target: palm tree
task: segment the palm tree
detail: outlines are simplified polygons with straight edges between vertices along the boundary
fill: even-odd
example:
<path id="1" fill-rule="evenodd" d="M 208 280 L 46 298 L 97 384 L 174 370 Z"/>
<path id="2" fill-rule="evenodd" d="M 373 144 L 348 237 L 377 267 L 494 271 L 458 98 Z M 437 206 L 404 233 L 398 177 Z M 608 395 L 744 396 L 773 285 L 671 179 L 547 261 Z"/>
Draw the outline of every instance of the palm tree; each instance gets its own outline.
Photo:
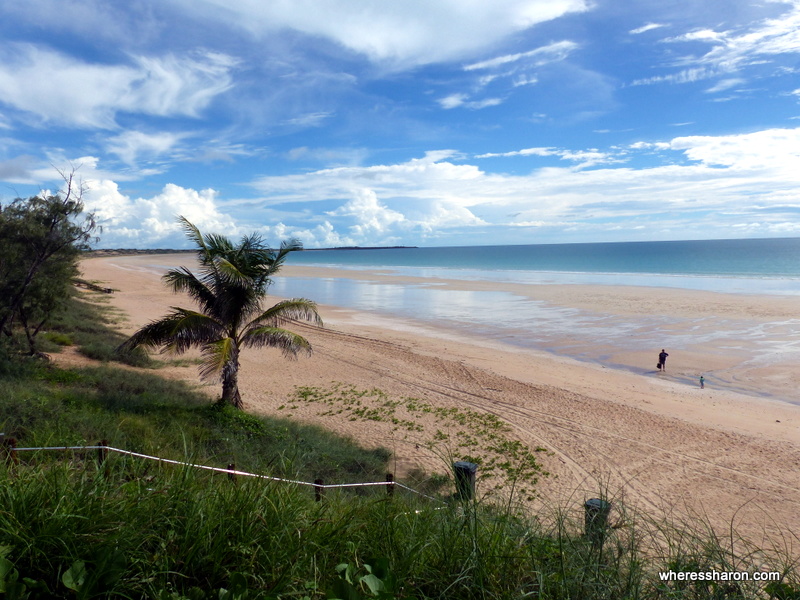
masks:
<path id="1" fill-rule="evenodd" d="M 229 404 L 240 409 L 243 405 L 238 387 L 239 353 L 244 347 L 278 347 L 288 357 L 294 357 L 301 351 L 311 353 L 311 347 L 307 339 L 280 327 L 287 322 L 303 320 L 322 325 L 314 302 L 301 298 L 282 301 L 265 310 L 260 304 L 272 282 L 271 276 L 278 272 L 289 252 L 303 248 L 297 240 L 284 241 L 278 251 L 268 248 L 257 234 L 243 237 L 237 246 L 224 236 L 216 234 L 203 234 L 183 216 L 179 218 L 187 237 L 196 245 L 200 267 L 198 276 L 185 267 L 168 271 L 162 279 L 175 292 L 187 292 L 200 310 L 172 307 L 169 314 L 143 327 L 122 344 L 121 349 L 128 351 L 140 346 L 155 348 L 160 346 L 164 352 L 182 353 L 193 346 L 201 348 L 203 360 L 199 373 L 203 379 L 218 378 L 222 383 L 221 405 Z"/>

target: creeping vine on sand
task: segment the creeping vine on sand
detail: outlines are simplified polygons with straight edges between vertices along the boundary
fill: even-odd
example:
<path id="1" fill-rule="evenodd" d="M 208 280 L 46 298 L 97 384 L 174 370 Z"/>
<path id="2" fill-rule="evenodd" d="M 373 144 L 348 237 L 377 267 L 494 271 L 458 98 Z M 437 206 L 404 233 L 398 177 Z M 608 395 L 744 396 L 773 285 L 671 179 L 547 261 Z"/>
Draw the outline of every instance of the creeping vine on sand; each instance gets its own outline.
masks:
<path id="1" fill-rule="evenodd" d="M 404 439 L 414 441 L 434 452 L 447 461 L 464 460 L 478 464 L 480 477 L 495 491 L 503 490 L 512 491 L 526 499 L 532 499 L 539 477 L 548 475 L 537 461 L 537 453 L 546 452 L 542 447 L 530 448 L 520 441 L 511 437 L 511 427 L 495 415 L 456 407 L 441 407 L 417 398 L 392 399 L 379 389 L 360 390 L 353 386 L 337 383 L 328 388 L 312 387 L 298 387 L 285 405 L 280 405 L 279 410 L 291 409 L 302 403 L 321 405 L 319 416 L 337 416 L 352 421 L 371 421 L 391 424 L 393 431 L 403 433 Z M 418 417 L 427 413 L 436 418 L 437 426 L 434 432 L 426 428 Z"/>

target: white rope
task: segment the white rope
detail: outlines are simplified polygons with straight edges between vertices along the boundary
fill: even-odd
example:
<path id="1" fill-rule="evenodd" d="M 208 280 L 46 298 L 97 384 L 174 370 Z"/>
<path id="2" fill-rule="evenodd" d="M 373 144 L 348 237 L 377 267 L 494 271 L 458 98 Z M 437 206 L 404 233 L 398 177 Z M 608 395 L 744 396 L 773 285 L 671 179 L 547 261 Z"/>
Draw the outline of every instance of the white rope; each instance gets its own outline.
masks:
<path id="1" fill-rule="evenodd" d="M 422 493 L 401 483 L 393 481 L 335 484 L 319 484 L 296 480 L 291 480 L 236 470 L 197 464 L 162 458 L 107 446 L 94 445 L 96 446 L 77 446 L 43 447 L 10 448 L 15 452 L 25 451 L 34 451 L 57 450 L 63 451 L 72 450 L 76 451 L 85 450 L 104 450 L 140 458 L 157 461 L 163 463 L 186 466 L 231 475 L 237 475 L 288 483 L 310 486 L 320 489 L 326 489 L 355 487 L 386 486 L 390 485 L 400 487 L 425 498 L 439 502 L 442 500 Z"/>

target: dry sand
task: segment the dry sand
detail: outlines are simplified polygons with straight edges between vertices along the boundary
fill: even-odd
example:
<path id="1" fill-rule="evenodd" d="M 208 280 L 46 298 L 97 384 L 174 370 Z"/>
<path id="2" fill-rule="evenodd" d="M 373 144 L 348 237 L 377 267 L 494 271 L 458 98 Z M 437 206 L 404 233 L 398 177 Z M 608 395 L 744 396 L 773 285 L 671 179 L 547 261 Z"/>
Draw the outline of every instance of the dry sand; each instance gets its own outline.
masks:
<path id="1" fill-rule="evenodd" d="M 488 411 L 508 423 L 517 439 L 533 447 L 543 446 L 551 452 L 541 456 L 545 469 L 554 475 L 539 483 L 543 498 L 578 504 L 603 490 L 632 505 L 660 514 L 701 513 L 722 530 L 732 521 L 748 538 L 792 539 L 800 521 L 800 407 L 790 402 L 798 380 L 790 361 L 753 362 L 745 339 L 738 341 L 744 350 L 729 356 L 701 343 L 679 356 L 670 357 L 668 374 L 656 373 L 652 364 L 639 372 L 583 362 L 540 351 L 517 348 L 410 321 L 322 305 L 325 328 L 301 327 L 315 349 L 311 357 L 288 362 L 275 350 L 251 350 L 243 352 L 240 388 L 248 411 L 312 421 L 360 440 L 365 446 L 384 445 L 396 452 L 399 475 L 416 466 L 441 471 L 442 460 L 423 449 L 425 434 L 410 436 L 393 431 L 391 424 L 353 421 L 322 415 L 314 404 L 279 410 L 298 386 L 327 386 L 339 381 L 362 389 L 379 388 L 394 398 L 417 397 L 436 405 Z M 784 323 L 794 317 L 795 300 L 781 297 L 743 296 L 645 288 L 553 285 L 508 287 L 556 305 L 594 311 L 616 319 L 634 319 L 660 311 L 691 323 L 693 328 L 720 327 L 720 316 L 733 322 Z M 168 292 L 159 279 L 164 267 L 188 264 L 188 255 L 93 258 L 82 262 L 84 276 L 118 289 L 110 301 L 129 316 L 121 328 L 127 333 L 164 314 L 169 306 L 188 303 Z M 699 365 L 723 373 L 739 373 L 743 389 L 758 390 L 763 382 L 774 396 L 767 398 L 686 384 L 694 379 Z M 355 277 L 354 273 L 306 267 L 286 267 L 282 276 Z M 599 352 L 613 356 L 614 365 L 632 366 L 649 361 L 613 347 Z M 166 375 L 198 382 L 196 366 L 164 368 Z M 386 275 L 358 273 L 358 277 L 382 278 Z M 448 283 L 480 288 L 484 283 Z M 208 394 L 219 394 L 218 387 L 207 385 Z"/>

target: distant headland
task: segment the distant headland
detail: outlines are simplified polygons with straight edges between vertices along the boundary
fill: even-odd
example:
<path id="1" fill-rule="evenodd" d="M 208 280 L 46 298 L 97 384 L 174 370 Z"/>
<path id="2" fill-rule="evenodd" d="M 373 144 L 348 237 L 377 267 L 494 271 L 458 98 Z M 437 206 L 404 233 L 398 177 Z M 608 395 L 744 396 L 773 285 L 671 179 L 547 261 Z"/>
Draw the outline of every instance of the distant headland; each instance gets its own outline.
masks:
<path id="1" fill-rule="evenodd" d="M 91 249 L 86 251 L 87 255 L 93 257 L 121 256 L 134 255 L 176 254 L 177 253 L 195 253 L 197 250 L 189 249 Z M 301 251 L 340 250 L 368 250 L 391 249 L 402 249 L 419 248 L 416 246 L 372 246 L 368 247 L 360 246 L 346 246 L 340 247 L 305 249 Z"/>

